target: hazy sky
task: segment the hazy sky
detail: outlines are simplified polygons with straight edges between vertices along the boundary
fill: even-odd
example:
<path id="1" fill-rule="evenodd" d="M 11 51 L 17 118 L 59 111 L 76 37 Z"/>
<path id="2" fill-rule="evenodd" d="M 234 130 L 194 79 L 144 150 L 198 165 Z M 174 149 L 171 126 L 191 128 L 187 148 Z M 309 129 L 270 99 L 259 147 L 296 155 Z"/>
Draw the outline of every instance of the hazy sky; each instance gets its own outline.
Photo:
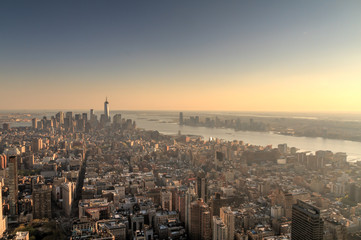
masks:
<path id="1" fill-rule="evenodd" d="M 59 1 L 19 1 L 0 1 L 0 109 L 102 109 L 105 96 L 109 97 L 110 109 L 182 110 L 291 111 L 361 111 L 361 1 L 323 1 L 319 0 L 299 1 L 280 0 L 248 1 L 184 1 L 165 0 L 161 1 L 113 1 L 109 0 Z"/>

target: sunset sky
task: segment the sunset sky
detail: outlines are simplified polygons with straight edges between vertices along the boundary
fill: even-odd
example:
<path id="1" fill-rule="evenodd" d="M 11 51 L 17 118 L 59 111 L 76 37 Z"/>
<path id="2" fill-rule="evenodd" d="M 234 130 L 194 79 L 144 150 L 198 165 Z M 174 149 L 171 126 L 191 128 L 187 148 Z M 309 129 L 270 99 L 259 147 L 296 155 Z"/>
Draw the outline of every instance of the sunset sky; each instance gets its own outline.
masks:
<path id="1" fill-rule="evenodd" d="M 101 109 L 106 96 L 108 96 L 111 110 L 177 110 L 276 111 L 361 111 L 361 1 L 290 1 L 286 0 L 242 1 L 148 1 L 114 1 L 110 0 L 58 1 L 16 1 L 0 1 L 0 110 L 25 109 Z"/>

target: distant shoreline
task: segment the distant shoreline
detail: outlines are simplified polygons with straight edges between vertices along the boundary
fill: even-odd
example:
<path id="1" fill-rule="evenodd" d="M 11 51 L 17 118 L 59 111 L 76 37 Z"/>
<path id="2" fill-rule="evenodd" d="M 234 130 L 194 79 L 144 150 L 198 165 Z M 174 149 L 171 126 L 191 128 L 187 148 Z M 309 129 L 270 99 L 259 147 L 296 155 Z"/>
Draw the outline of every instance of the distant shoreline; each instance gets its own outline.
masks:
<path id="1" fill-rule="evenodd" d="M 185 118 L 192 116 L 197 116 L 204 121 L 207 118 L 212 119 L 219 118 L 223 120 L 233 120 L 240 119 L 244 124 L 249 119 L 253 119 L 258 123 L 271 125 L 263 130 L 259 129 L 253 129 L 245 127 L 209 126 L 201 122 L 197 124 L 183 124 L 188 126 L 195 127 L 217 128 L 220 129 L 225 128 L 237 132 L 242 131 L 265 132 L 278 135 L 299 137 L 319 138 L 337 140 L 343 140 L 357 142 L 361 142 L 361 114 L 355 113 L 340 113 L 284 112 L 253 112 L 241 111 L 237 112 L 233 111 L 226 112 L 214 111 L 203 111 L 199 112 L 191 111 L 184 111 Z M 31 119 L 36 118 L 41 119 L 44 115 L 49 116 L 57 112 L 57 110 L 46 110 L 42 111 L 24 110 L 16 110 L 10 111 L 4 110 L 0 110 L 0 124 L 9 123 L 11 127 L 31 126 Z M 178 124 L 178 116 L 179 112 L 175 111 L 161 111 L 157 110 L 151 111 L 140 111 L 134 110 L 114 111 L 109 112 L 113 115 L 119 113 L 126 117 L 129 114 L 140 114 L 139 119 L 143 119 L 152 122 L 168 123 L 171 122 Z M 299 127 L 300 123 L 305 123 L 313 127 L 306 131 L 304 126 Z M 159 119 L 157 115 L 164 115 L 166 119 Z M 73 113 L 80 113 L 85 111 L 78 110 Z M 95 111 L 96 115 L 103 111 Z M 332 128 L 336 129 L 336 132 L 332 132 Z M 289 127 L 293 131 L 287 131 Z M 278 129 L 273 125 L 278 125 Z M 281 123 L 274 124 L 278 121 Z M 320 126 L 312 126 L 317 124 Z M 352 128 L 348 127 L 352 124 Z M 62 110 L 65 112 L 68 110 Z M 330 124 L 330 126 L 325 125 Z"/>

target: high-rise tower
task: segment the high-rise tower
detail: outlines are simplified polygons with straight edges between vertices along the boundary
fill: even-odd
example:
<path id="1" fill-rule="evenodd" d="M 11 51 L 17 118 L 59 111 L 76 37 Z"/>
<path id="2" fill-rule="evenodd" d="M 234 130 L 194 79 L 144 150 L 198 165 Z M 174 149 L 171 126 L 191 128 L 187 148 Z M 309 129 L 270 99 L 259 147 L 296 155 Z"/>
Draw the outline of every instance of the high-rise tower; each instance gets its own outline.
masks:
<path id="1" fill-rule="evenodd" d="M 106 117 L 107 121 L 110 121 L 109 107 L 109 103 L 106 97 L 106 101 L 104 103 L 104 114 Z"/>
<path id="2" fill-rule="evenodd" d="M 15 216 L 17 215 L 18 211 L 18 174 L 17 167 L 18 165 L 17 160 L 17 156 L 10 156 L 9 159 L 6 177 L 5 180 L 5 185 L 8 186 L 9 190 L 9 194 L 10 210 L 10 215 Z"/>
<path id="3" fill-rule="evenodd" d="M 191 218 L 190 227 L 190 239 L 193 240 L 211 240 L 212 238 L 211 221 L 211 217 L 210 210 L 207 204 L 205 203 L 204 203 L 203 199 L 198 199 L 198 200 L 191 203 L 191 214 L 190 220 Z"/>
<path id="4" fill-rule="evenodd" d="M 305 240 L 323 240 L 323 230 L 324 224 L 323 220 L 320 215 L 320 210 L 316 207 L 300 200 L 297 200 L 297 204 L 294 204 L 292 208 L 292 222 L 291 235 L 292 239 L 296 240 L 300 239 Z"/>
<path id="5" fill-rule="evenodd" d="M 183 116 L 183 112 L 180 112 L 179 115 L 179 125 L 183 125 L 184 123 Z"/>
<path id="6" fill-rule="evenodd" d="M 207 179 L 205 178 L 205 174 L 199 174 L 201 175 L 197 176 L 196 185 L 196 193 L 198 197 L 198 198 L 202 198 L 204 202 L 207 202 Z"/>
<path id="7" fill-rule="evenodd" d="M 37 129 L 37 120 L 38 119 L 34 118 L 32 120 L 32 127 L 33 129 Z"/>
<path id="8" fill-rule="evenodd" d="M 33 201 L 33 218 L 35 219 L 50 218 L 52 217 L 51 202 L 51 193 L 52 189 L 51 185 L 40 184 L 36 184 L 38 185 L 35 185 L 32 193 Z"/>
<path id="9" fill-rule="evenodd" d="M 224 224 L 226 225 L 227 229 L 227 240 L 232 240 L 234 239 L 235 225 L 235 216 L 230 207 L 222 207 L 220 210 L 220 217 Z"/>
<path id="10" fill-rule="evenodd" d="M 0 238 L 4 237 L 3 236 L 3 234 L 6 230 L 6 220 L 3 216 L 3 209 L 2 202 L 3 204 L 2 197 L 2 191 L 0 191 Z M 2 179 L 0 179 L 0 188 L 1 190 L 3 185 L 2 183 Z"/>

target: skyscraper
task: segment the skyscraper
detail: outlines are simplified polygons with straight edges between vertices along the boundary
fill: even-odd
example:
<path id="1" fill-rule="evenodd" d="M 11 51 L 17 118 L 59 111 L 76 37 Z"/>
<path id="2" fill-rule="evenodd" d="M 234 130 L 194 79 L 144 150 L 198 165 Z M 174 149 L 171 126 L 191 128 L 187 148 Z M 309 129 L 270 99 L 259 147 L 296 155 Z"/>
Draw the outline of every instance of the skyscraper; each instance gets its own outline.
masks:
<path id="1" fill-rule="evenodd" d="M 235 216 L 230 207 L 222 207 L 220 210 L 220 217 L 224 224 L 226 225 L 227 229 L 227 240 L 232 240 L 234 239 L 235 225 Z"/>
<path id="2" fill-rule="evenodd" d="M 211 216 L 210 211 L 208 206 L 202 199 L 198 199 L 197 201 L 191 203 L 191 210 L 190 235 L 190 239 L 195 240 L 210 240 L 212 235 L 211 226 Z"/>
<path id="3" fill-rule="evenodd" d="M 113 116 L 113 125 L 116 127 L 121 127 L 122 123 L 122 121 L 121 114 L 117 114 Z"/>
<path id="4" fill-rule="evenodd" d="M 74 183 L 71 182 L 67 182 L 62 184 L 62 194 L 63 200 L 62 204 L 63 210 L 67 216 L 70 216 L 73 202 L 73 198 L 74 198 L 73 194 L 75 186 Z"/>
<path id="5" fill-rule="evenodd" d="M 27 157 L 25 159 L 25 167 L 28 169 L 33 169 L 34 163 L 34 153 L 30 152 L 29 152 Z"/>
<path id="6" fill-rule="evenodd" d="M 51 191 L 52 189 L 50 185 L 40 184 L 36 184 L 38 185 L 35 185 L 32 193 L 33 201 L 33 215 L 34 219 L 50 218 L 52 217 L 51 206 Z"/>
<path id="7" fill-rule="evenodd" d="M 73 112 L 69 111 L 70 112 L 66 112 L 65 117 L 70 118 L 72 119 L 73 117 Z"/>
<path id="8" fill-rule="evenodd" d="M 204 175 L 205 174 L 201 174 L 197 177 L 196 184 L 196 191 L 198 198 L 202 198 L 205 203 L 207 200 L 207 180 Z"/>
<path id="9" fill-rule="evenodd" d="M 323 240 L 323 230 L 324 224 L 323 220 L 320 215 L 320 209 L 312 205 L 297 199 L 297 204 L 294 204 L 292 208 L 292 221 L 291 236 L 293 240 Z"/>
<path id="10" fill-rule="evenodd" d="M 9 190 L 9 195 L 10 211 L 10 215 L 14 216 L 17 215 L 18 211 L 18 181 L 17 160 L 17 156 L 10 156 L 9 159 L 7 171 L 7 176 L 5 179 L 5 185 L 8 186 Z"/>
<path id="11" fill-rule="evenodd" d="M 66 114 L 66 118 L 64 120 L 64 126 L 66 130 L 66 131 L 70 131 L 73 132 L 73 113 L 71 112 L 67 112 Z"/>
<path id="12" fill-rule="evenodd" d="M 82 113 L 82 118 L 85 122 L 85 124 L 88 120 L 87 113 Z"/>
<path id="13" fill-rule="evenodd" d="M 173 210 L 172 207 L 172 193 L 169 191 L 164 190 L 162 191 L 161 192 L 160 196 L 162 208 L 163 210 L 167 210 L 171 211 Z"/>
<path id="14" fill-rule="evenodd" d="M 179 124 L 182 125 L 184 124 L 183 116 L 183 112 L 180 112 L 179 115 Z"/>
<path id="15" fill-rule="evenodd" d="M 32 127 L 33 129 L 37 129 L 37 120 L 38 119 L 34 118 L 32 120 Z"/>
<path id="16" fill-rule="evenodd" d="M 64 124 L 64 113 L 60 111 L 60 113 L 59 111 L 56 115 L 56 118 L 59 123 L 60 126 Z"/>
<path id="17" fill-rule="evenodd" d="M 215 240 L 227 240 L 227 234 L 228 230 L 227 227 L 219 217 L 215 216 L 213 216 L 213 226 L 212 230 L 213 234 L 212 239 Z"/>
<path id="18" fill-rule="evenodd" d="M 33 152 L 37 152 L 41 150 L 43 145 L 43 143 L 41 138 L 34 138 L 32 141 L 32 150 Z"/>
<path id="19" fill-rule="evenodd" d="M 90 123 L 92 128 L 94 128 L 97 124 L 97 117 L 94 113 L 94 110 L 92 109 L 90 109 Z"/>
<path id="20" fill-rule="evenodd" d="M 106 117 L 107 121 L 110 121 L 109 107 L 109 103 L 106 97 L 106 101 L 104 103 L 104 114 Z"/>
<path id="21" fill-rule="evenodd" d="M 3 216 L 3 209 L 2 202 L 3 204 L 2 197 L 2 191 L 0 191 L 0 237 L 1 239 L 3 236 L 3 234 L 6 230 L 6 220 Z M 2 181 L 0 178 L 0 190 L 2 189 Z"/>
<path id="22" fill-rule="evenodd" d="M 190 233 L 191 215 L 191 208 L 192 196 L 190 190 L 191 189 L 187 189 L 187 190 L 185 194 L 185 225 L 187 233 Z"/>

